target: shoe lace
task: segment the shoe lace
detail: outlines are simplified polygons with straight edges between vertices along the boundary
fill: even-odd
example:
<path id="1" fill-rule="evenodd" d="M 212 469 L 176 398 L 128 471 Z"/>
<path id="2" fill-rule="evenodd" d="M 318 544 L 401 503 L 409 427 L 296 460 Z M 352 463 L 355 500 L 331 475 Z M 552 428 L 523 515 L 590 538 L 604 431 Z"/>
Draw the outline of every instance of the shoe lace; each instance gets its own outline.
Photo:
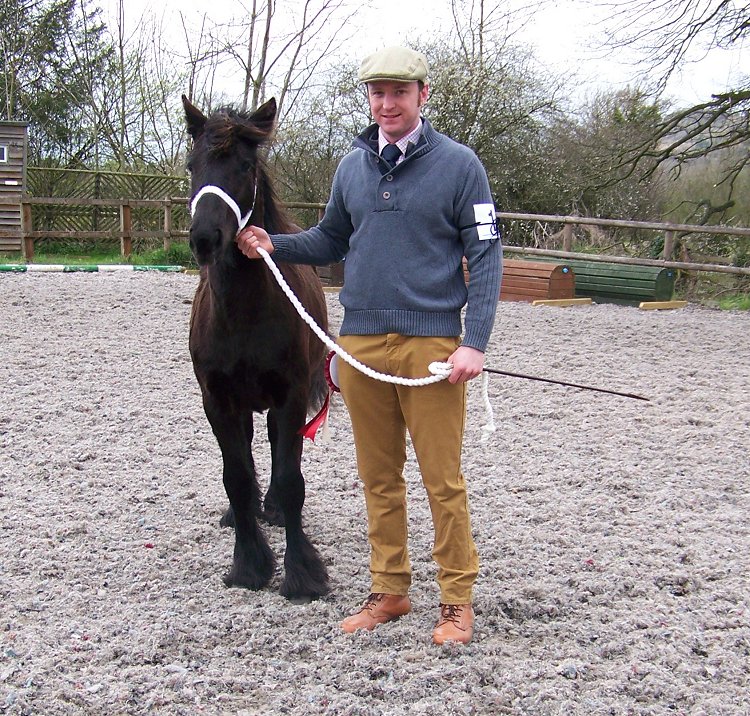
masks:
<path id="1" fill-rule="evenodd" d="M 454 605 L 440 604 L 441 612 L 441 623 L 452 622 L 453 624 L 457 624 L 461 616 L 463 609 L 462 605 Z"/>
<path id="2" fill-rule="evenodd" d="M 360 612 L 372 609 L 377 603 L 383 599 L 384 593 L 370 593 L 364 603 L 360 610 Z"/>

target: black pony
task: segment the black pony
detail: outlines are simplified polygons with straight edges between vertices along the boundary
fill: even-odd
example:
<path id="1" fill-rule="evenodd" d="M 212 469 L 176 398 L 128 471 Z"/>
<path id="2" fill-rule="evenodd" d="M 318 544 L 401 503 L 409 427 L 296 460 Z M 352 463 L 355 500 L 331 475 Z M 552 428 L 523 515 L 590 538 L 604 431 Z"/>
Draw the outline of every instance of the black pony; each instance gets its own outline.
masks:
<path id="1" fill-rule="evenodd" d="M 250 115 L 225 108 L 206 117 L 183 96 L 187 127 L 193 142 L 189 158 L 193 215 L 190 231 L 190 247 L 200 267 L 200 279 L 192 309 L 189 344 L 194 370 L 201 389 L 205 411 L 223 456 L 223 480 L 230 506 L 220 523 L 236 528 L 233 564 L 223 581 L 228 585 L 258 590 L 266 586 L 274 575 L 275 559 L 257 519 L 260 515 L 273 524 L 284 525 L 286 533 L 285 574 L 279 592 L 295 602 L 312 600 L 328 592 L 328 574 L 317 551 L 303 531 L 302 520 L 305 486 L 301 471 L 302 439 L 300 433 L 309 409 L 318 408 L 326 392 L 324 346 L 304 324 L 263 261 L 246 259 L 234 243 L 239 225 L 251 211 L 250 221 L 273 233 L 289 233 L 299 230 L 286 216 L 275 195 L 259 149 L 273 132 L 277 105 L 272 99 Z M 313 267 L 279 263 L 279 268 L 296 295 L 322 328 L 327 329 L 326 305 L 321 285 Z M 252 453 L 253 413 L 267 411 L 267 428 L 272 460 L 271 479 L 262 504 Z"/>

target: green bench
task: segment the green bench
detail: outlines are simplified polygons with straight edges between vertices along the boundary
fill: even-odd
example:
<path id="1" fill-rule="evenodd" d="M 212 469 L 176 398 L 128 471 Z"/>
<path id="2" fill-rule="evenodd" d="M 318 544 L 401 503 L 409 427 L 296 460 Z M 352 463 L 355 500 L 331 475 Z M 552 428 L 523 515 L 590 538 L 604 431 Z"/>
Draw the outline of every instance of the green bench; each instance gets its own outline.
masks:
<path id="1" fill-rule="evenodd" d="M 603 262 L 598 262 L 573 259 L 564 261 L 572 270 L 575 276 L 575 297 L 589 297 L 596 301 L 631 305 L 643 302 L 664 301 L 672 301 L 677 274 L 676 270 L 662 267 Z"/>

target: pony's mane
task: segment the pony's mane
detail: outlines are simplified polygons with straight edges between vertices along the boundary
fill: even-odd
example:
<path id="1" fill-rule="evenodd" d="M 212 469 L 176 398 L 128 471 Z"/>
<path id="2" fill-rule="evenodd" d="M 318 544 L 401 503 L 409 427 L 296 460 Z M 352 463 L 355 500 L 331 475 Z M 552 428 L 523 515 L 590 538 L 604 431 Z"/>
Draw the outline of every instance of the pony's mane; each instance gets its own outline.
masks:
<path id="1" fill-rule="evenodd" d="M 258 173 L 258 192 L 262 198 L 264 211 L 264 228 L 270 233 L 292 233 L 299 231 L 299 227 L 295 224 L 278 198 L 273 182 L 270 177 L 270 171 L 266 162 L 262 157 L 258 157 L 257 169 Z"/>

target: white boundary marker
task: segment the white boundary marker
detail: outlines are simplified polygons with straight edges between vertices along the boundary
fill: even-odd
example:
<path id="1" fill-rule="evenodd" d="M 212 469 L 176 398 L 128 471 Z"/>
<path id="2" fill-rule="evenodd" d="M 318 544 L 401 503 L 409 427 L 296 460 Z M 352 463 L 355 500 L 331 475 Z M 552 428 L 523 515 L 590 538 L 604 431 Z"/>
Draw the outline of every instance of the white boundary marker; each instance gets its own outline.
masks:
<path id="1" fill-rule="evenodd" d="M 54 272 L 67 273 L 94 273 L 99 272 L 103 273 L 124 272 L 185 272 L 185 267 L 178 265 L 143 265 L 121 264 L 82 265 L 46 264 L 35 264 L 0 264 L 0 273 L 50 273 Z"/>

